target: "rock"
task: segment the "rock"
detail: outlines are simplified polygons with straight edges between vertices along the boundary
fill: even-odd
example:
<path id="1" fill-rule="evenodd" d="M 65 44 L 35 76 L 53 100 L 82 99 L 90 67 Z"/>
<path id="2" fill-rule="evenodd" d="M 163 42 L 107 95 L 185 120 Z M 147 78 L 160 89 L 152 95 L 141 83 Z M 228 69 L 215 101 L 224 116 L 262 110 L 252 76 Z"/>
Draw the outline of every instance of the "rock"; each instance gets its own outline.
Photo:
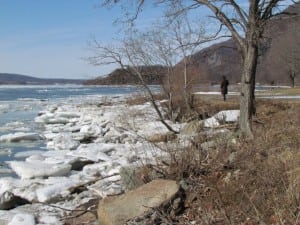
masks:
<path id="1" fill-rule="evenodd" d="M 0 197 L 0 210 L 6 210 L 11 209 L 17 206 L 29 203 L 28 201 L 24 199 L 14 195 L 13 193 L 7 191 L 3 193 L 2 193 Z"/>
<path id="2" fill-rule="evenodd" d="M 128 192 L 120 196 L 108 197 L 100 200 L 97 213 L 98 213 L 98 220 L 101 225 L 120 225 L 133 218 L 138 217 L 146 213 L 152 209 L 158 207 L 162 204 L 166 202 L 171 200 L 176 194 L 179 190 L 179 186 L 176 181 L 168 180 L 155 180 L 138 188 L 134 190 Z"/>
<path id="3" fill-rule="evenodd" d="M 192 121 L 188 123 L 182 128 L 181 133 L 184 135 L 191 135 L 196 134 L 203 130 L 204 124 L 204 122 L 202 121 L 201 121 L 196 120 Z"/>
<path id="4" fill-rule="evenodd" d="M 142 178 L 142 175 L 139 169 L 140 168 L 132 167 L 122 167 L 120 170 L 120 174 L 122 183 L 126 190 L 131 190 L 141 186 L 141 185 L 145 184 L 145 183 Z"/>
<path id="5" fill-rule="evenodd" d="M 149 183 L 150 181 L 163 178 L 163 174 L 161 174 L 157 172 L 146 165 L 141 167 L 136 167 L 132 166 L 122 167 L 120 170 L 120 174 L 123 187 L 124 185 L 125 190 L 130 190 L 135 189 L 146 183 Z"/>

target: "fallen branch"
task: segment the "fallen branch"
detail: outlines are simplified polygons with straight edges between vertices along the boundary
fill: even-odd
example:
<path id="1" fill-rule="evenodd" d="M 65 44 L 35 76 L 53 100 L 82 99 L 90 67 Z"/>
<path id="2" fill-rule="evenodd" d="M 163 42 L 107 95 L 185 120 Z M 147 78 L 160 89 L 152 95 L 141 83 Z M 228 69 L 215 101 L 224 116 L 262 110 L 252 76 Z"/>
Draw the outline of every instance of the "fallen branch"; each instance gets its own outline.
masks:
<path id="1" fill-rule="evenodd" d="M 101 177 L 85 182 L 86 183 L 82 183 L 74 187 L 71 187 L 69 190 L 71 194 L 77 192 L 77 190 L 83 188 L 87 189 L 87 185 L 88 186 L 95 183 L 100 180 L 102 180 L 115 176 L 119 175 L 119 173 L 114 173 L 114 174 L 102 177 Z"/>

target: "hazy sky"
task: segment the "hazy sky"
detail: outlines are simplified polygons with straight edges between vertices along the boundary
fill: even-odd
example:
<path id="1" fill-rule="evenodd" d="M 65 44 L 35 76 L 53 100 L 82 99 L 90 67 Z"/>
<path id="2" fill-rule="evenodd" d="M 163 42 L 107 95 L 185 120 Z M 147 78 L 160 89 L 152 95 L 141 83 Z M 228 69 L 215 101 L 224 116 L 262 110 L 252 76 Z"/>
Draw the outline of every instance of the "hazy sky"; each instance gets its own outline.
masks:
<path id="1" fill-rule="evenodd" d="M 86 79 L 109 73 L 114 68 L 110 67 L 97 67 L 90 65 L 84 60 L 90 53 L 87 49 L 87 42 L 94 36 L 103 43 L 111 42 L 118 32 L 120 27 L 113 25 L 114 20 L 122 13 L 117 8 L 109 9 L 99 7 L 100 0 L 0 0 L 0 73 L 18 73 L 37 77 L 58 78 L 82 78 Z"/>

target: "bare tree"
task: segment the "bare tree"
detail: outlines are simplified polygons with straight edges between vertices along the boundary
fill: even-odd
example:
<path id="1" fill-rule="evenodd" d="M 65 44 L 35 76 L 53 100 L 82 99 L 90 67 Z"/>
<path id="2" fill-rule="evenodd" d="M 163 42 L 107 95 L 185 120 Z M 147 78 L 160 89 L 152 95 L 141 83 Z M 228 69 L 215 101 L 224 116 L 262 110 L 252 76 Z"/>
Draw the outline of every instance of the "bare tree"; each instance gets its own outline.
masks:
<path id="1" fill-rule="evenodd" d="M 187 66 L 195 49 L 202 43 L 204 43 L 216 37 L 214 36 L 208 38 L 204 36 L 205 31 L 203 27 L 199 33 L 199 27 L 193 29 L 187 17 L 181 16 L 181 18 L 176 18 L 176 23 L 172 22 L 171 26 L 167 26 L 163 23 L 158 23 L 144 31 L 140 31 L 134 27 L 127 30 L 127 34 L 122 41 L 119 41 L 119 47 L 111 46 L 104 46 L 99 44 L 95 38 L 91 42 L 91 49 L 94 55 L 88 59 L 93 65 L 105 65 L 111 63 L 117 63 L 126 73 L 136 76 L 142 85 L 146 90 L 154 107 L 163 123 L 162 113 L 159 110 L 156 104 L 152 93 L 144 79 L 142 68 L 150 68 L 159 65 L 164 68 L 164 81 L 162 85 L 162 89 L 168 101 L 167 114 L 169 119 L 176 120 L 180 111 L 179 106 L 174 106 L 173 101 L 174 95 L 179 96 L 184 99 L 188 108 L 191 106 L 190 99 L 190 90 L 188 90 L 193 79 L 188 75 Z M 184 66 L 183 74 L 184 83 L 180 82 L 175 74 L 175 65 L 182 57 Z M 157 72 L 153 70 L 152 73 Z"/>
<path id="2" fill-rule="evenodd" d="M 168 33 L 163 30 L 154 28 L 149 30 L 139 35 L 140 43 L 144 50 L 148 45 L 147 56 L 152 59 L 152 63 L 155 63 L 161 65 L 165 68 L 165 72 L 163 81 L 162 85 L 163 93 L 167 96 L 168 104 L 167 110 L 168 118 L 174 121 L 176 119 L 175 110 L 173 102 L 174 92 L 174 66 L 177 61 L 176 52 L 173 45 L 169 38 Z M 137 34 L 134 35 L 137 37 Z M 148 62 L 143 62 L 146 63 Z"/>
<path id="3" fill-rule="evenodd" d="M 183 90 L 182 96 L 183 96 L 185 104 L 188 110 L 191 111 L 193 107 L 192 95 L 191 94 L 192 89 L 191 85 L 193 82 L 193 78 L 189 75 L 188 68 L 191 62 L 192 56 L 198 49 L 199 51 L 199 46 L 209 40 L 209 37 L 206 37 L 205 34 L 206 32 L 203 25 L 198 23 L 199 24 L 192 24 L 189 19 L 185 16 L 176 18 L 176 20 L 172 22 L 168 30 L 171 40 L 174 40 L 175 44 L 175 48 L 179 51 L 178 54 L 182 59 L 181 63 L 183 68 L 182 74 L 183 76 L 183 84 L 181 85 Z"/>
<path id="4" fill-rule="evenodd" d="M 256 72 L 258 57 L 259 42 L 262 36 L 266 23 L 279 12 L 279 6 L 286 1 L 282 0 L 249 0 L 246 5 L 244 1 L 240 2 L 234 0 L 154 0 L 153 3 L 168 7 L 168 16 L 176 17 L 183 13 L 191 12 L 198 9 L 203 6 L 209 9 L 213 18 L 214 18 L 229 31 L 238 46 L 242 56 L 241 92 L 240 101 L 240 113 L 239 126 L 242 134 L 248 137 L 253 137 L 252 128 L 252 117 L 255 112 L 254 96 Z M 135 2 L 137 6 L 135 13 L 131 19 L 134 20 L 142 10 L 145 0 L 133 0 L 130 2 Z M 125 5 L 129 1 L 113 0 L 104 0 L 103 4 L 113 4 L 120 3 Z"/>
<path id="5" fill-rule="evenodd" d="M 94 65 L 101 65 L 116 64 L 121 67 L 123 71 L 133 76 L 136 76 L 147 93 L 147 95 L 158 116 L 160 120 L 170 132 L 179 133 L 176 131 L 166 122 L 158 104 L 152 91 L 145 81 L 144 78 L 145 72 L 144 74 L 145 66 L 154 68 L 153 70 L 149 69 L 151 74 L 158 72 L 155 68 L 160 68 L 157 64 L 159 57 L 154 58 L 152 54 L 153 50 L 152 45 L 147 44 L 146 39 L 147 36 L 139 36 L 139 38 L 130 37 L 127 39 L 119 42 L 119 46 L 108 46 L 102 45 L 94 38 L 90 43 L 90 48 L 94 55 L 88 58 L 89 62 Z M 170 67 L 173 68 L 172 64 Z"/>
<path id="6" fill-rule="evenodd" d="M 167 76 L 167 85 L 172 88 L 167 92 L 173 95 L 180 96 L 180 100 L 185 104 L 185 108 L 191 113 L 193 107 L 192 86 L 197 78 L 196 75 L 191 76 L 189 67 L 192 63 L 192 55 L 201 48 L 203 43 L 209 42 L 218 38 L 216 35 L 209 35 L 204 24 L 196 22 L 196 18 L 188 18 L 186 14 L 182 14 L 173 20 L 166 23 L 163 23 L 156 27 L 155 37 L 160 37 L 160 42 L 155 44 L 159 47 L 156 52 L 161 52 L 166 48 L 163 46 L 168 46 L 168 51 L 163 51 L 173 54 L 162 54 L 164 61 L 168 63 L 169 59 L 173 59 L 173 63 L 172 73 Z M 171 64 L 165 63 L 166 67 Z M 177 62 L 181 59 L 180 63 Z"/>

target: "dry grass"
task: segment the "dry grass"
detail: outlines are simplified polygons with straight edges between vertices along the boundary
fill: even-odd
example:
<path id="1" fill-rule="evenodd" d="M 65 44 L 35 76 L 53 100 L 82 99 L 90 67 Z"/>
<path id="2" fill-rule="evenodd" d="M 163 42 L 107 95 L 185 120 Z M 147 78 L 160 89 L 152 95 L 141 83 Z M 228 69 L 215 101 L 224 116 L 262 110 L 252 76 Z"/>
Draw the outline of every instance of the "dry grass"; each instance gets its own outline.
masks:
<path id="1" fill-rule="evenodd" d="M 179 181 L 183 181 L 187 184 L 185 206 L 184 212 L 171 219 L 170 224 L 250 224 L 270 224 L 293 225 L 300 224 L 300 153 L 300 104 L 292 104 L 283 102 L 261 101 L 257 102 L 257 114 L 254 125 L 255 140 L 240 140 L 234 145 L 228 145 L 228 140 L 221 141 L 212 151 L 206 151 L 196 144 L 185 149 L 179 149 L 170 152 L 170 160 L 164 168 L 165 178 L 175 179 Z M 228 103 L 216 102 L 208 104 L 203 103 L 199 104 L 208 114 L 225 108 L 236 107 L 236 103 Z M 202 137 L 201 143 L 208 137 Z"/>
<path id="2" fill-rule="evenodd" d="M 257 95 L 270 95 L 268 96 L 284 95 L 291 96 L 296 95 L 300 95 L 300 87 L 297 87 L 293 88 L 274 88 L 269 90 L 263 91 L 261 91 L 257 92 Z"/>

